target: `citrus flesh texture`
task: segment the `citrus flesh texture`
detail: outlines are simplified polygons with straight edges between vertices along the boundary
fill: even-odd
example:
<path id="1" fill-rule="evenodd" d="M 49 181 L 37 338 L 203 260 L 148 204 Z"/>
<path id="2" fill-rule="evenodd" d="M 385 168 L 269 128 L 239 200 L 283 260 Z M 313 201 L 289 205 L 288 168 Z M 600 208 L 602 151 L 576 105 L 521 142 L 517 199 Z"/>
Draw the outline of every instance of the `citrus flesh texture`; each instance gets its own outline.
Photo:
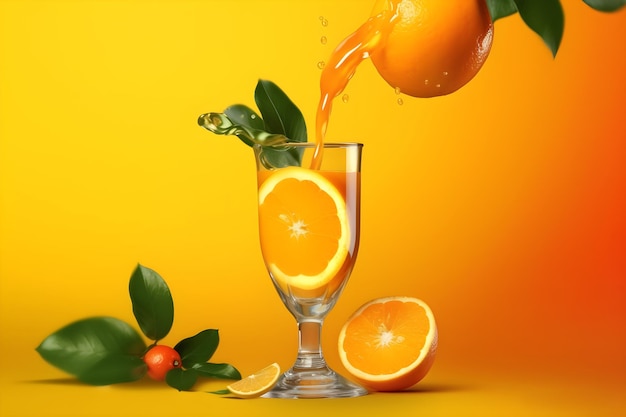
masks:
<path id="1" fill-rule="evenodd" d="M 397 391 L 409 388 L 419 382 L 429 371 L 434 361 L 437 348 L 438 333 L 433 313 L 424 301 L 411 297 L 386 297 L 372 300 L 361 307 L 352 315 L 341 329 L 339 337 L 339 353 L 341 361 L 350 374 L 368 388 L 377 391 Z"/>
<path id="2" fill-rule="evenodd" d="M 271 389 L 276 383 L 281 373 L 280 371 L 280 367 L 276 362 L 234 383 L 227 386 L 227 389 L 234 395 L 240 398 L 254 398 L 262 395 L 271 390 Z"/>
<path id="3" fill-rule="evenodd" d="M 319 171 L 298 167 L 287 167 L 272 172 L 262 183 L 259 188 L 259 221 L 261 245 L 266 264 L 271 274 L 280 285 L 305 292 L 325 287 L 339 274 L 349 255 L 350 229 L 344 196 L 326 174 Z"/>
<path id="4" fill-rule="evenodd" d="M 393 87 L 404 94 L 416 97 L 431 97 L 449 94 L 457 90 L 469 82 L 480 70 L 489 54 L 493 39 L 493 26 L 489 10 L 484 0 L 377 0 L 372 12 L 373 16 L 394 7 L 396 18 L 389 22 L 386 31 L 387 38 L 371 55 L 372 62 L 381 76 Z"/>

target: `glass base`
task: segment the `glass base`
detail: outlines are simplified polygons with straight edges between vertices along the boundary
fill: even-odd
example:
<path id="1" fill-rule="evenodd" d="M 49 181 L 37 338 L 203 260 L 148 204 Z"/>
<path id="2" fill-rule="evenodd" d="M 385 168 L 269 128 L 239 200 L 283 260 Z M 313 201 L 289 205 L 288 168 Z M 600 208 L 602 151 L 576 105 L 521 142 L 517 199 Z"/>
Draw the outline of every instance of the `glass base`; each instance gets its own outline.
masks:
<path id="1" fill-rule="evenodd" d="M 264 398 L 281 398 L 300 399 L 327 398 L 345 398 L 362 396 L 368 394 L 367 390 L 359 385 L 350 381 L 328 368 L 309 370 L 302 369 L 298 370 L 294 367 L 283 374 L 271 391 L 263 395 Z"/>

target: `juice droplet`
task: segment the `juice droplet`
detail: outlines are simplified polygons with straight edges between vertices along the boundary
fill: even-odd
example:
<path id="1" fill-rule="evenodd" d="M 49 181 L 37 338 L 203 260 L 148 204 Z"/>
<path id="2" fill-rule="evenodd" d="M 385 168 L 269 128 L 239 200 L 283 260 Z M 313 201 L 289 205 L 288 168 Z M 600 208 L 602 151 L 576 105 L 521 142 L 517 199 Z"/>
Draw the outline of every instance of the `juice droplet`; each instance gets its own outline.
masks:
<path id="1" fill-rule="evenodd" d="M 397 104 L 399 105 L 403 105 L 403 103 L 404 103 L 402 98 L 401 97 L 397 99 Z"/>
<path id="2" fill-rule="evenodd" d="M 398 95 L 401 94 L 401 91 L 400 87 L 395 87 L 394 91 L 396 92 L 394 93 Z"/>
<path id="3" fill-rule="evenodd" d="M 320 39 L 321 44 L 325 44 L 324 45 L 327 43 L 327 39 L 326 36 L 322 36 Z"/>
<path id="4" fill-rule="evenodd" d="M 350 97 L 349 96 L 348 94 L 343 94 L 341 99 L 342 99 L 343 102 L 346 103 L 348 102 Z"/>
<path id="5" fill-rule="evenodd" d="M 424 85 L 428 85 L 429 84 L 429 80 L 427 79 L 424 80 Z"/>
<path id="6" fill-rule="evenodd" d="M 445 76 L 447 76 L 449 74 L 448 71 L 444 71 L 443 74 Z"/>
<path id="7" fill-rule="evenodd" d="M 319 19 L 323 27 L 324 25 L 324 27 L 328 26 L 328 20 L 322 16 L 320 16 Z"/>
<path id="8" fill-rule="evenodd" d="M 324 61 L 320 61 L 317 63 L 317 67 L 320 69 L 324 69 L 325 65 L 325 62 Z"/>
<path id="9" fill-rule="evenodd" d="M 436 84 L 436 87 L 439 88 L 441 87 L 441 84 Z"/>

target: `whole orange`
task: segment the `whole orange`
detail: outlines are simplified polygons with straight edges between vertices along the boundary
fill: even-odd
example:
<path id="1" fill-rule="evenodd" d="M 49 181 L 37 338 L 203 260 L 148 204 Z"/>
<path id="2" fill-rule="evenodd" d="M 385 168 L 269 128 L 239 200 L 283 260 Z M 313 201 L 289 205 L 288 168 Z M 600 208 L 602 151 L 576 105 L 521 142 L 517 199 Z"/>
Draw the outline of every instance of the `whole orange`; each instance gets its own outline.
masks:
<path id="1" fill-rule="evenodd" d="M 161 381 L 165 379 L 166 375 L 171 369 L 182 367 L 182 362 L 180 354 L 174 349 L 165 345 L 155 345 L 145 354 L 143 359 L 147 366 L 147 373 L 150 378 Z"/>
<path id="2" fill-rule="evenodd" d="M 416 97 L 431 97 L 444 95 L 454 92 L 470 81 L 480 70 L 490 51 L 493 38 L 493 26 L 489 10 L 484 0 L 377 0 L 371 15 L 376 15 L 395 6 L 395 18 L 386 40 L 370 57 L 379 73 L 390 85 L 404 94 Z"/>

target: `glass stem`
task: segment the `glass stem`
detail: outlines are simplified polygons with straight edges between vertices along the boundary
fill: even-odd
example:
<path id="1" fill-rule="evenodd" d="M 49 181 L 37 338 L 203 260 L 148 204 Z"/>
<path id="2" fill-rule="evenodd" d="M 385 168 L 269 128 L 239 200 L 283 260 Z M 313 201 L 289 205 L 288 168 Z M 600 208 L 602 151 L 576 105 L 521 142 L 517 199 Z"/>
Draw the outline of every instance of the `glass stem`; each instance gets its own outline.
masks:
<path id="1" fill-rule="evenodd" d="M 327 366 L 322 352 L 321 343 L 321 335 L 322 321 L 304 321 L 298 323 L 299 337 L 298 356 L 294 366 L 294 370 L 302 369 L 303 370 L 326 370 Z"/>

